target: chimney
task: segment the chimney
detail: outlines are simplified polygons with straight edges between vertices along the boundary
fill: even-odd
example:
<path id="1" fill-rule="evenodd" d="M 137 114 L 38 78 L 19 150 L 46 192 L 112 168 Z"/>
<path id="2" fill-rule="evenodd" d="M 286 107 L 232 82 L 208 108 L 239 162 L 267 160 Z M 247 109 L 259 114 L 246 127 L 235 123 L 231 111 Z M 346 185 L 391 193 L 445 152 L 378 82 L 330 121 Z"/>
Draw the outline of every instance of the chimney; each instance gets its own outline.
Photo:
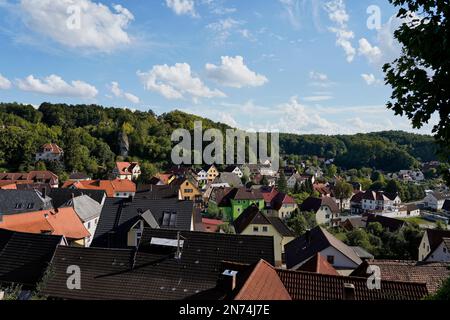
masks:
<path id="1" fill-rule="evenodd" d="M 355 300 L 355 288 L 354 284 L 346 283 L 344 283 L 344 300 Z"/>
<path id="2" fill-rule="evenodd" d="M 238 272 L 233 270 L 226 270 L 220 275 L 218 283 L 218 287 L 219 287 L 226 292 L 231 292 L 236 288 L 237 282 L 237 276 Z"/>

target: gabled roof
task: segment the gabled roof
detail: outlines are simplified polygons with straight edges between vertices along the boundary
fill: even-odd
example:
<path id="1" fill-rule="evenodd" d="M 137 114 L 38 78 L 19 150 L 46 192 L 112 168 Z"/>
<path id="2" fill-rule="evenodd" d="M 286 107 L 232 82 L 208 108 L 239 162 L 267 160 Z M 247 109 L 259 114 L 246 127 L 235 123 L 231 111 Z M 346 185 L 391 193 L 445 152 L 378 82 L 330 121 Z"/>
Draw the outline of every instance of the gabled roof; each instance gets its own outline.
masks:
<path id="1" fill-rule="evenodd" d="M 362 191 L 358 191 L 360 192 L 355 193 L 352 197 L 350 201 L 353 203 L 361 203 L 364 195 L 366 193 Z"/>
<path id="2" fill-rule="evenodd" d="M 70 200 L 73 198 L 78 197 L 83 195 L 87 195 L 98 203 L 101 204 L 106 196 L 105 191 L 101 190 L 92 190 L 82 189 L 84 190 L 76 189 L 72 189 L 52 188 L 49 192 L 49 196 L 52 200 L 53 207 L 58 208 L 65 205 Z"/>
<path id="3" fill-rule="evenodd" d="M 39 234 L 44 233 L 55 235 L 61 235 L 69 239 L 79 240 L 91 236 L 79 218 L 73 208 L 68 207 L 55 210 L 47 210 L 9 215 L 2 216 L 2 220 L 0 222 L 0 228 L 19 232 L 23 232 Z"/>
<path id="4" fill-rule="evenodd" d="M 389 231 L 394 232 L 402 228 L 406 223 L 405 221 L 393 218 L 387 217 L 381 215 L 369 214 L 366 218 L 366 223 L 367 227 L 370 223 L 379 223 L 382 225 L 384 229 L 388 229 Z"/>
<path id="5" fill-rule="evenodd" d="M 139 166 L 138 162 L 116 162 L 116 168 L 119 174 L 122 175 L 130 175 L 133 173 L 133 169 L 137 166 Z"/>
<path id="6" fill-rule="evenodd" d="M 282 207 L 283 204 L 294 204 L 296 203 L 294 199 L 290 196 L 284 193 L 280 192 L 274 187 L 262 187 L 260 190 L 263 196 L 264 200 L 266 204 L 269 203 L 271 209 L 278 210 Z"/>
<path id="7" fill-rule="evenodd" d="M 366 278 L 372 274 L 367 274 L 367 270 L 369 266 L 375 266 L 380 268 L 381 279 L 384 280 L 408 282 L 421 283 L 426 283 L 427 288 L 430 293 L 434 292 L 441 286 L 442 282 L 450 276 L 450 263 L 436 262 L 421 262 L 413 261 L 391 260 L 366 260 L 356 269 L 352 272 L 351 276 L 362 277 Z"/>
<path id="8" fill-rule="evenodd" d="M 280 279 L 275 269 L 270 264 L 263 260 L 261 260 L 253 266 L 252 265 L 250 274 L 238 291 L 233 300 L 265 301 L 284 300 L 291 300 L 289 293 Z"/>
<path id="9" fill-rule="evenodd" d="M 435 250 L 441 243 L 443 238 L 449 238 L 450 236 L 450 230 L 427 229 L 426 229 L 426 233 L 429 243 L 431 252 L 430 253 L 435 251 Z"/>
<path id="10" fill-rule="evenodd" d="M 135 194 L 135 198 L 159 199 L 178 198 L 179 184 L 173 183 L 169 185 L 139 185 L 137 193 Z"/>
<path id="11" fill-rule="evenodd" d="M 299 270 L 297 271 L 313 272 L 314 273 L 323 274 L 334 275 L 339 276 L 339 274 L 333 266 L 328 262 L 324 256 L 323 256 L 318 252 L 305 263 L 297 269 Z"/>
<path id="12" fill-rule="evenodd" d="M 99 217 L 102 209 L 102 206 L 97 202 L 88 196 L 87 195 L 84 195 L 73 198 L 67 204 L 68 206 L 72 206 L 80 219 L 84 223 L 96 218 Z"/>
<path id="13" fill-rule="evenodd" d="M 441 192 L 435 191 L 431 192 L 430 195 L 431 195 L 438 200 L 444 200 L 448 198 L 450 196 Z"/>
<path id="14" fill-rule="evenodd" d="M 322 227 L 318 226 L 308 232 L 285 245 L 286 259 L 286 263 L 288 270 L 298 265 L 305 262 L 316 254 L 329 247 L 333 247 L 357 265 L 359 265 L 362 261 L 356 254 L 354 250 L 332 235 Z"/>
<path id="15" fill-rule="evenodd" d="M 101 190 L 105 191 L 108 197 L 114 197 L 116 192 L 136 192 L 136 187 L 135 183 L 127 179 L 117 179 L 113 180 L 98 180 L 76 181 L 77 182 L 71 181 L 66 181 L 62 188 L 72 188 L 84 190 Z"/>
<path id="16" fill-rule="evenodd" d="M 227 166 L 223 171 L 223 172 L 228 173 L 233 173 L 237 168 L 240 171 L 239 167 L 236 165 L 229 165 L 231 166 Z"/>
<path id="17" fill-rule="evenodd" d="M 0 173 L 0 180 L 5 180 L 19 182 L 21 181 L 29 183 L 32 182 L 39 182 L 52 184 L 56 184 L 58 181 L 58 176 L 50 171 L 31 171 L 28 173 Z"/>
<path id="18" fill-rule="evenodd" d="M 40 152 L 45 152 L 43 151 L 48 150 L 53 154 L 58 154 L 58 155 L 63 153 L 63 149 L 58 146 L 57 144 L 53 143 L 49 143 L 42 145 L 40 148 Z"/>
<path id="19" fill-rule="evenodd" d="M 309 197 L 301 204 L 300 209 L 301 211 L 305 211 L 316 212 L 320 209 L 321 206 L 325 206 L 329 207 L 332 213 L 339 213 L 340 211 L 338 206 L 336 202 L 333 198 L 329 197 L 320 197 L 322 198 Z"/>
<path id="20" fill-rule="evenodd" d="M 12 283 L 21 284 L 25 286 L 33 286 L 39 282 L 52 258 L 57 246 L 62 242 L 63 237 L 50 235 L 24 233 L 0 229 L 0 283 Z"/>
<path id="21" fill-rule="evenodd" d="M 175 198 L 167 199 L 137 198 L 131 199 L 116 199 L 110 198 L 106 200 L 101 212 L 100 218 L 92 244 L 95 247 L 101 247 L 122 248 L 127 246 L 127 235 L 132 226 L 138 221 L 143 213 L 150 210 L 154 218 L 161 228 L 183 230 L 190 230 L 193 221 L 194 211 L 194 205 L 192 201 L 181 201 Z M 164 215 L 169 215 L 174 218 L 174 224 L 164 225 Z"/>
<path id="22" fill-rule="evenodd" d="M 181 254 L 177 260 L 175 254 L 177 248 L 172 246 L 171 242 L 176 242 L 178 234 L 175 230 L 154 229 L 146 228 L 144 232 L 137 251 L 131 250 L 91 248 L 59 247 L 52 262 L 52 269 L 54 276 L 49 280 L 44 293 L 51 297 L 67 299 L 97 300 L 126 299 L 151 300 L 177 300 L 193 298 L 203 292 L 208 292 L 215 289 L 219 277 L 222 272 L 222 261 L 233 261 L 239 263 L 252 264 L 264 259 L 270 263 L 274 263 L 273 250 L 273 240 L 269 237 L 245 236 L 210 233 L 181 231 L 179 235 L 182 240 Z M 67 275 L 67 267 L 76 264 L 82 269 L 81 282 L 90 284 L 81 287 L 81 290 L 69 290 L 66 285 Z M 207 294 L 205 297 L 211 299 Z"/>
<path id="23" fill-rule="evenodd" d="M 368 190 L 363 194 L 362 199 L 367 200 L 387 201 L 391 200 L 391 201 L 395 200 L 398 196 L 398 194 L 392 194 L 380 191 L 376 191 Z"/>
<path id="24" fill-rule="evenodd" d="M 40 191 L 34 190 L 0 190 L 0 215 L 5 214 L 12 214 L 35 211 L 40 210 L 44 210 L 51 209 L 52 207 L 51 199 L 47 196 L 44 198 Z"/>
<path id="25" fill-rule="evenodd" d="M 219 177 L 216 178 L 213 183 L 217 183 L 218 184 L 223 183 L 227 183 L 229 186 L 234 187 L 242 187 L 243 185 L 241 180 L 235 173 L 229 172 L 222 172 Z"/>
<path id="26" fill-rule="evenodd" d="M 420 300 L 429 294 L 425 284 L 393 281 L 381 281 L 381 290 L 376 290 L 370 289 L 367 285 L 367 279 L 363 278 L 328 275 L 307 272 L 277 269 L 278 274 L 284 285 L 290 294 L 293 300 L 354 300 L 365 301 L 388 300 Z"/>

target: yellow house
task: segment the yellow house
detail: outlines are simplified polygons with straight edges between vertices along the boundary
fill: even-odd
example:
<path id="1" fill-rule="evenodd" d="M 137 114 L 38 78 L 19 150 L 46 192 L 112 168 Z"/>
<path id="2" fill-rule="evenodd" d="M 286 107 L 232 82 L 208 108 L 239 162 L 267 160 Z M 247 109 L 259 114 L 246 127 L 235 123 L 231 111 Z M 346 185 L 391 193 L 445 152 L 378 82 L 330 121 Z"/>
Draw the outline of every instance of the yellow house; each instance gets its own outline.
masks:
<path id="1" fill-rule="evenodd" d="M 291 241 L 295 239 L 295 235 L 279 217 L 270 217 L 261 212 L 257 206 L 253 205 L 246 209 L 233 223 L 236 234 L 246 235 L 269 236 L 273 237 L 274 243 L 274 250 L 275 266 L 279 266 L 283 265 L 284 259 L 284 246 Z"/>
<path id="2" fill-rule="evenodd" d="M 180 185 L 179 190 L 179 200 L 189 200 L 193 201 L 202 199 L 202 194 L 198 187 L 190 180 L 189 179 L 185 179 Z"/>
<path id="3" fill-rule="evenodd" d="M 213 182 L 219 175 L 220 174 L 217 168 L 213 165 L 211 165 L 207 171 L 207 179 L 208 183 Z"/>

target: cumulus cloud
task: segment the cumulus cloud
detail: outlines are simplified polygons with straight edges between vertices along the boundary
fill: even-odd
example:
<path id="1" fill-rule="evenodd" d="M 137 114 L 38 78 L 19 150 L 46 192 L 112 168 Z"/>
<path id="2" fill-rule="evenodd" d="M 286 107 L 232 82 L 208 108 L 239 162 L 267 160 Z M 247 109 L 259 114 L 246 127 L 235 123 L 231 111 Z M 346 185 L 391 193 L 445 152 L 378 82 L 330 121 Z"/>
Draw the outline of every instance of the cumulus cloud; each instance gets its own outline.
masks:
<path id="1" fill-rule="evenodd" d="M 218 66 L 213 64 L 208 63 L 205 67 L 207 76 L 211 79 L 222 85 L 235 88 L 250 87 L 256 87 L 261 86 L 268 82 L 268 80 L 264 75 L 258 74 L 247 67 L 244 62 L 244 58 L 241 56 L 232 57 L 226 56 L 221 56 L 221 65 Z"/>
<path id="2" fill-rule="evenodd" d="M 233 32 L 239 32 L 241 31 L 240 27 L 245 23 L 242 21 L 238 21 L 234 19 L 230 18 L 225 18 L 227 19 L 222 19 L 216 22 L 211 23 L 206 26 L 207 29 L 213 31 L 216 44 L 223 44 L 226 42 Z M 245 34 L 240 33 L 245 37 Z"/>
<path id="3" fill-rule="evenodd" d="M 195 10 L 195 4 L 193 0 L 166 0 L 166 5 L 176 13 L 174 14 L 181 15 L 190 15 L 194 17 L 198 16 Z"/>
<path id="4" fill-rule="evenodd" d="M 381 80 L 377 79 L 374 74 L 362 74 L 361 76 L 368 86 L 369 85 L 380 84 L 381 82 Z"/>
<path id="5" fill-rule="evenodd" d="M 168 99 L 182 99 L 189 96 L 195 100 L 199 98 L 204 98 L 227 97 L 224 93 L 216 89 L 212 90 L 203 83 L 200 78 L 193 76 L 190 65 L 186 63 L 178 63 L 173 66 L 163 65 L 157 65 L 147 72 L 138 71 L 137 73 L 144 85 L 144 89 L 156 92 Z"/>
<path id="6" fill-rule="evenodd" d="M 4 75 L 0 74 L 0 89 L 4 90 L 12 88 L 11 87 L 11 81 L 3 76 Z"/>
<path id="7" fill-rule="evenodd" d="M 343 49 L 346 55 L 346 58 L 349 63 L 353 61 L 356 54 L 356 50 L 352 45 L 351 41 L 354 37 L 354 33 L 349 29 L 347 24 L 349 20 L 349 16 L 346 11 L 345 3 L 341 0 L 332 0 L 334 1 L 327 2 L 324 7 L 328 14 L 329 19 L 336 25 L 329 28 L 330 31 L 336 34 L 336 44 Z"/>
<path id="8" fill-rule="evenodd" d="M 310 79 L 316 81 L 324 81 L 322 82 L 328 81 L 328 76 L 326 74 L 314 71 L 311 71 L 309 74 Z"/>
<path id="9" fill-rule="evenodd" d="M 369 62 L 374 63 L 380 60 L 380 59 L 382 55 L 380 48 L 376 46 L 372 46 L 368 40 L 362 37 L 359 41 L 359 47 L 358 51 L 360 55 L 365 56 L 368 60 Z"/>
<path id="10" fill-rule="evenodd" d="M 35 31 L 69 48 L 80 48 L 104 52 L 110 52 L 123 46 L 131 43 L 131 39 L 126 30 L 129 24 L 134 18 L 133 14 L 127 9 L 119 5 L 114 5 L 111 10 L 108 6 L 101 3 L 95 3 L 90 0 L 21 0 L 20 5 L 24 21 L 31 31 Z"/>
<path id="11" fill-rule="evenodd" d="M 120 87 L 118 82 L 111 82 L 111 88 L 110 86 L 111 91 L 114 96 L 119 98 L 123 98 L 134 104 L 136 104 L 140 103 L 140 99 L 136 96 L 130 93 L 126 92 L 123 91 Z"/>
<path id="12" fill-rule="evenodd" d="M 98 93 L 96 87 L 79 80 L 71 81 L 70 85 L 59 76 L 53 74 L 42 79 L 36 78 L 32 75 L 30 75 L 24 79 L 18 79 L 17 84 L 18 88 L 24 91 L 27 91 L 51 95 L 67 97 L 74 97 L 90 99 L 96 97 Z"/>

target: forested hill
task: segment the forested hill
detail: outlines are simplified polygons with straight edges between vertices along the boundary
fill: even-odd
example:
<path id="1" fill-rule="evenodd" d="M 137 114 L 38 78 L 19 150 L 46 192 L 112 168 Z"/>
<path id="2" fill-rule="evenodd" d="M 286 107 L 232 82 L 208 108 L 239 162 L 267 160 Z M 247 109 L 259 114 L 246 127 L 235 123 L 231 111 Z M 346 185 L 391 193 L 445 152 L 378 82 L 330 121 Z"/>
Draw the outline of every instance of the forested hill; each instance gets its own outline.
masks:
<path id="1" fill-rule="evenodd" d="M 158 116 L 151 111 L 145 112 L 116 108 L 106 108 L 96 105 L 72 105 L 44 103 L 37 109 L 30 105 L 0 103 L 0 170 L 29 170 L 35 168 L 34 156 L 38 148 L 44 143 L 55 142 L 65 150 L 65 159 L 62 167 L 48 168 L 61 172 L 83 171 L 96 176 L 102 176 L 111 169 L 118 155 L 119 150 L 118 135 L 123 132 L 127 134 L 130 146 L 129 158 L 161 166 L 168 165 L 172 146 L 170 139 L 172 131 L 177 128 L 184 128 L 192 130 L 194 121 L 201 120 L 204 128 L 217 128 L 223 131 L 229 126 L 178 111 L 163 114 Z M 414 134 L 396 131 L 365 134 L 328 136 L 320 135 L 305 135 L 281 134 L 280 139 L 282 154 L 297 156 L 313 156 L 336 159 L 336 164 L 348 169 L 353 168 L 369 167 L 389 171 L 404 169 L 417 165 L 419 160 L 428 161 L 436 159 L 434 139 L 430 136 Z"/>

